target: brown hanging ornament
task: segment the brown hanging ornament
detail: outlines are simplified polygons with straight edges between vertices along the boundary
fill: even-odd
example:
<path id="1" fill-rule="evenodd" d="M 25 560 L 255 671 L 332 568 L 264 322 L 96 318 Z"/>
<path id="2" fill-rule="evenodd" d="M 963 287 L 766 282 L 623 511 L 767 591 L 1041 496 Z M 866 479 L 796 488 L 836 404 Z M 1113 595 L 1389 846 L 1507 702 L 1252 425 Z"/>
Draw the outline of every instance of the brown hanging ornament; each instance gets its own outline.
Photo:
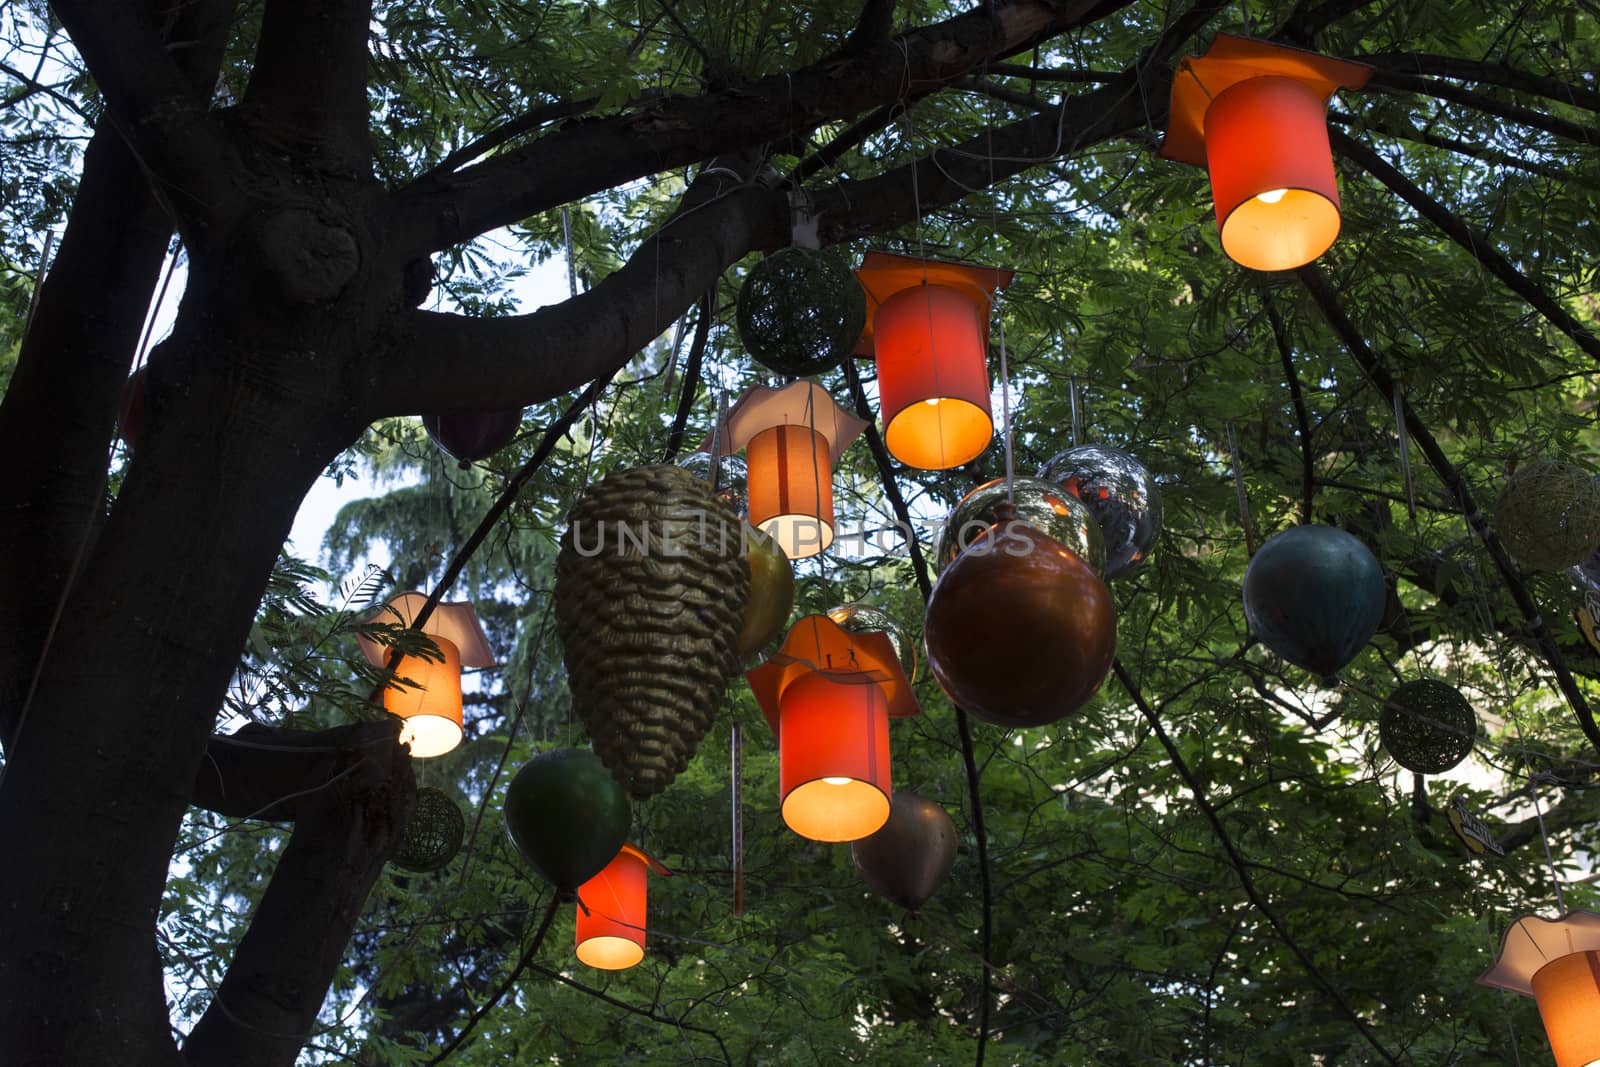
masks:
<path id="1" fill-rule="evenodd" d="M 741 665 L 736 645 L 750 593 L 751 578 L 741 538 L 743 524 L 703 479 L 673 466 L 648 466 L 615 472 L 587 488 L 571 513 L 556 566 L 555 613 L 575 708 L 604 764 L 632 796 L 643 799 L 663 791 L 684 768 L 711 723 L 725 686 Z"/>

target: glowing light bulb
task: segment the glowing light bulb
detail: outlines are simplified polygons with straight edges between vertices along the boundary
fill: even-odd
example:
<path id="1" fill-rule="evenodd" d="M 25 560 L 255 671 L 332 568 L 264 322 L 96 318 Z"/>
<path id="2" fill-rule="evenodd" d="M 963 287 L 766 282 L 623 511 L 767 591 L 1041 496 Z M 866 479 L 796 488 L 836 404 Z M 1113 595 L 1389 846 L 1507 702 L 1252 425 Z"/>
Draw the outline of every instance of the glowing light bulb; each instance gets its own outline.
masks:
<path id="1" fill-rule="evenodd" d="M 1268 204 L 1275 204 L 1281 201 L 1286 195 L 1289 190 L 1285 188 L 1270 190 L 1258 194 L 1255 198 L 1261 202 Z"/>
<path id="2" fill-rule="evenodd" d="M 931 398 L 923 400 L 923 403 L 930 406 L 937 406 L 941 403 L 941 398 Z"/>
<path id="3" fill-rule="evenodd" d="M 838 786 L 850 784 L 853 779 L 846 777 L 824 777 L 823 781 L 828 784 Z"/>

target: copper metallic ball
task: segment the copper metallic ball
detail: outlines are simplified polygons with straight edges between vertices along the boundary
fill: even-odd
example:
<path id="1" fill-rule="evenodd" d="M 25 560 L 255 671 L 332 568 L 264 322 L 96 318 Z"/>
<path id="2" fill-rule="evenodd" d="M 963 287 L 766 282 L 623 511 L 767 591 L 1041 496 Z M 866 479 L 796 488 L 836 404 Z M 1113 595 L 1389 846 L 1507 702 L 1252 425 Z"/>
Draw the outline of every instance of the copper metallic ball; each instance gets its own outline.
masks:
<path id="1" fill-rule="evenodd" d="M 1110 668 L 1115 650 L 1116 629 L 1113 601 L 1106 585 L 1082 558 L 1045 534 L 1014 519 L 996 527 L 965 549 L 940 577 L 928 605 L 924 636 L 929 664 L 937 681 L 955 704 L 977 718 L 1003 727 L 1034 727 L 1051 723 L 1080 708 L 1100 687 Z"/>

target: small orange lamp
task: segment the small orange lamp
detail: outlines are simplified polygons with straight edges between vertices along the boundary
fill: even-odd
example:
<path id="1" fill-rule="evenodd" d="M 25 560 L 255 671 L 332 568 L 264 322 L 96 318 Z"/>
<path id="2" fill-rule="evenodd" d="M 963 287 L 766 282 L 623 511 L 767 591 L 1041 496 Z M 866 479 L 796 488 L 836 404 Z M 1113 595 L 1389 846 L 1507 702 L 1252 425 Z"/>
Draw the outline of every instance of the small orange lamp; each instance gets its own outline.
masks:
<path id="1" fill-rule="evenodd" d="M 791 560 L 820 554 L 833 542 L 832 466 L 867 425 L 843 411 L 820 385 L 800 379 L 778 389 L 758 386 L 750 390 L 729 410 L 716 447 L 726 455 L 745 448 L 747 465 L 748 522 L 773 537 Z M 713 448 L 709 437 L 702 449 Z"/>
<path id="2" fill-rule="evenodd" d="M 383 689 L 384 710 L 405 720 L 398 740 L 409 747 L 412 758 L 430 758 L 443 755 L 459 745 L 463 736 L 461 671 L 463 666 L 490 667 L 495 663 L 481 624 L 470 602 L 439 604 L 421 629 L 439 651 L 443 661 L 415 654 L 402 656 L 394 668 L 395 680 Z M 362 621 L 368 624 L 385 624 L 411 627 L 427 598 L 419 592 L 405 592 L 394 597 L 386 606 Z M 370 664 L 379 668 L 387 666 L 390 647 L 366 634 L 358 634 L 358 642 Z"/>
<path id="3" fill-rule="evenodd" d="M 868 319 L 862 346 L 869 344 L 876 363 L 880 407 L 887 450 L 908 466 L 935 471 L 967 463 L 985 450 L 993 433 L 987 353 L 991 293 L 1008 287 L 1012 271 L 869 252 L 856 273 L 867 295 Z"/>
<path id="4" fill-rule="evenodd" d="M 1341 228 L 1340 203 L 1327 131 L 1326 104 L 1336 90 L 1362 88 L 1370 77 L 1372 67 L 1275 44 L 1220 33 L 1204 55 L 1185 58 L 1174 80 L 1168 129 L 1159 153 L 1160 157 L 1208 167 L 1222 248 L 1230 258 L 1246 267 L 1266 271 L 1288 270 L 1309 263 L 1331 246 Z"/>
<path id="5" fill-rule="evenodd" d="M 647 887 L 647 876 L 651 871 L 662 876 L 672 875 L 667 868 L 633 845 L 625 843 L 617 855 L 608 865 L 579 888 L 576 921 L 576 954 L 580 962 L 597 969 L 620 970 L 635 966 L 645 956 Z"/>
<path id="6" fill-rule="evenodd" d="M 1575 910 L 1553 921 L 1529 915 L 1518 920 L 1506 933 L 1495 965 L 1476 980 L 1480 984 L 1535 997 L 1557 1067 L 1595 1067 L 1600 1064 L 1600 914 Z"/>
<path id="7" fill-rule="evenodd" d="M 795 622 L 778 653 L 745 676 L 779 744 L 781 814 L 787 826 L 805 838 L 830 842 L 854 841 L 879 830 L 889 817 L 892 795 L 888 719 L 921 713 L 888 634 L 881 632 L 851 634 L 825 615 L 810 615 Z"/>

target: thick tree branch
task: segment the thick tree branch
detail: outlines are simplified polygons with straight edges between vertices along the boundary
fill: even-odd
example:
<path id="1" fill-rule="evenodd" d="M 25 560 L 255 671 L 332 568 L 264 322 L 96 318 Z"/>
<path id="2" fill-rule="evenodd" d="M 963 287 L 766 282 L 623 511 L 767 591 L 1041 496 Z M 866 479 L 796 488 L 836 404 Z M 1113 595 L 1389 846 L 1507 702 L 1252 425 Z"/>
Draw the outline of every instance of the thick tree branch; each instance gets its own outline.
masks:
<path id="1" fill-rule="evenodd" d="M 667 327 L 731 265 L 750 251 L 779 246 L 789 238 L 789 207 L 785 196 L 762 186 L 740 184 L 713 167 L 692 185 L 678 214 L 635 251 L 626 264 L 589 291 L 531 314 L 504 318 L 479 318 L 414 311 L 407 346 L 379 386 L 376 414 L 403 414 L 427 408 L 443 412 L 481 408 L 490 402 L 526 404 L 557 396 L 594 378 L 611 374 Z"/>
<path id="2" fill-rule="evenodd" d="M 1292 937 L 1285 925 L 1256 886 L 1250 872 L 1251 865 L 1239 851 L 1222 821 L 1220 814 L 1207 797 L 1203 786 L 1184 760 L 1180 751 L 1167 732 L 1156 711 L 1147 703 L 1135 681 L 1119 661 L 1113 661 L 1113 671 L 1149 725 L 1186 785 L 1234 869 L 1247 898 L 1262 915 L 1315 983 L 1331 1000 L 1384 1062 L 1398 1066 L 1401 1062 L 1381 1043 L 1368 1025 L 1352 1007 L 1339 989 L 1323 973 L 1309 953 Z"/>
<path id="3" fill-rule="evenodd" d="M 1499 151 L 1479 142 L 1470 142 L 1425 131 L 1403 124 L 1403 120 L 1385 121 L 1367 115 L 1358 120 L 1349 115 L 1331 110 L 1329 120 L 1347 129 L 1363 130 L 1400 141 L 1405 141 L 1437 148 L 1483 163 L 1497 167 L 1518 170 L 1554 181 L 1564 182 L 1570 179 L 1570 173 L 1556 166 L 1526 159 Z"/>
<path id="4" fill-rule="evenodd" d="M 267 0 L 255 60 L 242 104 L 243 113 L 266 144 L 291 149 L 315 169 L 334 171 L 353 178 L 370 176 L 368 136 L 369 107 L 366 90 L 370 0 Z"/>
<path id="5" fill-rule="evenodd" d="M 356 734 L 357 744 L 338 753 L 339 770 L 320 787 L 294 800 L 297 816 L 294 832 L 213 1000 L 183 1045 L 184 1060 L 191 1067 L 292 1067 L 310 1036 L 319 1010 L 369 892 L 406 823 L 415 800 L 410 756 L 398 742 L 399 722 L 391 720 Z"/>
<path id="6" fill-rule="evenodd" d="M 1471 230 L 1465 223 L 1387 162 L 1374 150 L 1337 129 L 1330 128 L 1330 141 L 1337 152 L 1355 162 L 1442 231 L 1592 357 L 1600 360 L 1600 341 L 1550 295 L 1525 276 L 1493 247 L 1486 237 Z"/>
<path id="7" fill-rule="evenodd" d="M 1480 538 L 1523 616 L 1533 638 L 1586 737 L 1600 753 L 1600 729 L 1555 640 L 1500 539 L 1483 514 L 1469 488 L 1433 436 L 1408 403 L 1403 403 L 1404 418 L 1408 432 L 1448 491 L 1454 497 L 1473 532 Z M 1337 335 L 1373 385 L 1386 400 L 1394 396 L 1395 383 L 1344 310 L 1342 303 L 1327 278 L 1312 264 L 1295 272 Z"/>
<path id="8" fill-rule="evenodd" d="M 116 411 L 171 232 L 171 222 L 153 196 L 138 163 L 111 122 L 102 119 L 84 154 L 83 170 L 59 251 L 37 295 L 36 311 L 0 408 L 0 449 L 6 454 L 35 456 L 35 461 L 0 467 L 0 636 L 0 740 L 9 740 L 44 646 L 50 621 L 102 515 L 107 460 Z M 233 0 L 199 0 L 176 7 L 169 39 L 194 42 L 181 52 L 180 72 L 195 93 L 213 82 L 222 56 L 223 31 Z"/>
<path id="9" fill-rule="evenodd" d="M 713 286 L 701 301 L 684 373 L 679 402 L 668 435 L 663 457 L 663 463 L 672 463 L 681 448 L 687 422 L 700 386 L 702 363 L 709 336 L 710 323 L 714 313 L 715 288 Z"/>
<path id="10" fill-rule="evenodd" d="M 873 51 L 842 53 L 802 69 L 690 97 L 667 98 L 618 116 L 570 124 L 520 148 L 449 175 L 433 175 L 399 191 L 391 203 L 401 258 L 426 254 L 540 211 L 631 179 L 773 141 L 907 97 L 923 95 L 981 67 L 1109 13 L 1126 2 L 1007 0 L 906 34 Z"/>
<path id="11" fill-rule="evenodd" d="M 129 2 L 96 4 L 86 0 L 54 0 L 52 5 L 104 95 L 111 118 L 149 174 L 157 195 L 173 212 L 186 241 L 192 246 L 202 242 L 206 233 L 226 226 L 240 208 L 228 178 L 226 161 L 232 158 L 231 144 L 208 113 L 209 91 L 197 93 L 193 81 L 171 57 L 146 4 Z"/>

